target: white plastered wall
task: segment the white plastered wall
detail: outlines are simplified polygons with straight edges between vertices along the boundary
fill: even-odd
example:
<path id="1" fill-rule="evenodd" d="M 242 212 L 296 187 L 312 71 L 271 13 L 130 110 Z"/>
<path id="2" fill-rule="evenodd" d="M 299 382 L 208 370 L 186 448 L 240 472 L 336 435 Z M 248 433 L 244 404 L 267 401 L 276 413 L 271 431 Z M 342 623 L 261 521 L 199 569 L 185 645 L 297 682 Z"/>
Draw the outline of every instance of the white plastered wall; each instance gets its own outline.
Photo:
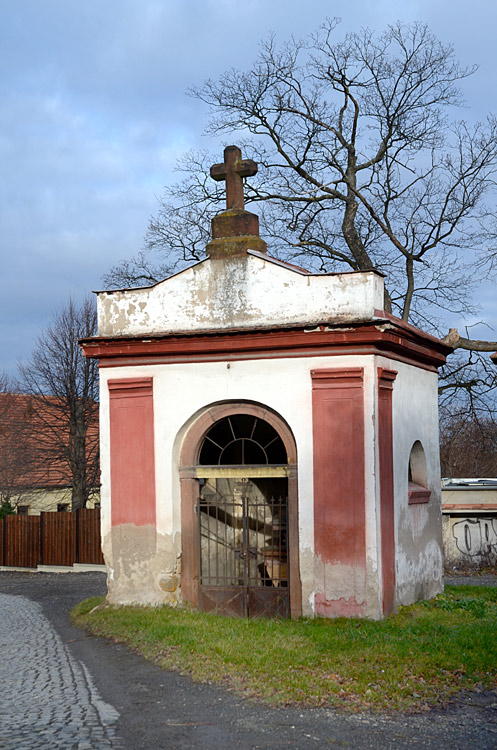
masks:
<path id="1" fill-rule="evenodd" d="M 365 420 L 366 553 L 367 559 L 368 615 L 378 617 L 379 597 L 377 578 L 378 564 L 377 544 L 376 475 L 375 422 L 373 413 L 375 386 L 375 357 L 367 355 L 302 358 L 278 358 L 267 360 L 248 360 L 101 368 L 101 400 L 102 532 L 104 536 L 110 531 L 110 463 L 108 378 L 154 377 L 155 452 L 157 511 L 157 535 L 178 537 L 181 531 L 179 465 L 182 441 L 195 416 L 214 403 L 245 400 L 264 405 L 275 411 L 287 422 L 296 440 L 298 456 L 299 536 L 303 613 L 312 616 L 314 603 L 313 451 L 311 369 L 364 367 Z"/>
<path id="2" fill-rule="evenodd" d="M 438 374 L 425 369 L 379 357 L 377 364 L 398 371 L 393 390 L 393 440 L 394 462 L 395 530 L 396 565 L 396 605 L 405 605 L 421 599 L 429 598 L 442 591 L 443 559 L 442 554 L 438 408 L 437 393 Z M 418 440 L 422 443 L 426 460 L 427 482 L 431 495 L 430 502 L 408 505 L 408 474 L 409 458 L 413 443 Z"/>
<path id="3" fill-rule="evenodd" d="M 321 323 L 325 321 L 372 320 L 376 310 L 383 307 L 384 282 L 382 277 L 375 271 L 334 274 L 309 274 L 298 271 L 258 253 L 251 252 L 247 257 L 224 260 L 205 260 L 151 287 L 124 291 L 100 292 L 98 299 L 98 328 L 100 336 L 131 336 L 188 331 L 223 330 L 235 327 L 245 329 L 263 326 Z"/>

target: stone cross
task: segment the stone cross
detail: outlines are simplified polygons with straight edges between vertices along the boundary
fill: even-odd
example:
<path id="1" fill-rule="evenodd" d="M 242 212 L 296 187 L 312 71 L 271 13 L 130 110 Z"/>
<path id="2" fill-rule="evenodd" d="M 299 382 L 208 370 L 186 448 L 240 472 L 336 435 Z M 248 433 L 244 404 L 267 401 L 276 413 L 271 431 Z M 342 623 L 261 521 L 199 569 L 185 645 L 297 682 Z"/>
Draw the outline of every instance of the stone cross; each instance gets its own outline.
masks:
<path id="1" fill-rule="evenodd" d="M 236 146 L 229 146 L 224 149 L 224 162 L 222 163 L 213 165 L 210 169 L 210 176 L 217 181 L 226 181 L 226 208 L 229 209 L 233 208 L 244 209 L 243 177 L 256 175 L 258 168 L 257 163 L 250 159 L 242 160 L 240 149 Z"/>

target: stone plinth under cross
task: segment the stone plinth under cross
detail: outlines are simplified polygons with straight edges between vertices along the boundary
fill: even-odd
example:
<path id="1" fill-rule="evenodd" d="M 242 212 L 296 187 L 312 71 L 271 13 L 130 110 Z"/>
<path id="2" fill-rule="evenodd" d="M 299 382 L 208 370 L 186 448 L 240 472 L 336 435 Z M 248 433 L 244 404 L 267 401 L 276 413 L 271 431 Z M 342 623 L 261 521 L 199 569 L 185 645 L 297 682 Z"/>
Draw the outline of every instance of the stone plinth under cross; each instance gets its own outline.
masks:
<path id="1" fill-rule="evenodd" d="M 236 146 L 227 146 L 224 151 L 224 162 L 211 166 L 210 175 L 215 181 L 226 181 L 226 210 L 213 218 L 212 223 L 212 239 L 207 246 L 207 252 L 210 257 L 242 256 L 246 254 L 248 249 L 266 253 L 267 248 L 266 244 L 259 236 L 259 223 L 258 216 L 247 211 L 244 208 L 243 178 L 255 175 L 258 169 L 257 163 L 250 159 L 242 159 L 241 150 Z"/>

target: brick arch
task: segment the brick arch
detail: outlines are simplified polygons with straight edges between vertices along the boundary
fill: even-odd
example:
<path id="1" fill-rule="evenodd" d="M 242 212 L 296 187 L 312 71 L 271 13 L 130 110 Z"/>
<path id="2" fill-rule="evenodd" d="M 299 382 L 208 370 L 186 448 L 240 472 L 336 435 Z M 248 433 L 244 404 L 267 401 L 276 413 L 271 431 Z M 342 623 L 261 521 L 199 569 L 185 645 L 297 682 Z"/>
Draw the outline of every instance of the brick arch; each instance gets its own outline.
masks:
<path id="1" fill-rule="evenodd" d="M 298 512 L 297 449 L 293 433 L 286 421 L 276 412 L 261 404 L 244 401 L 215 403 L 202 411 L 192 423 L 184 436 L 180 456 L 182 562 L 181 585 L 183 598 L 198 607 L 199 597 L 199 575 L 197 518 L 195 512 L 195 507 L 199 494 L 198 481 L 195 477 L 195 468 L 198 464 L 200 451 L 205 435 L 214 424 L 224 418 L 236 414 L 250 415 L 265 421 L 275 429 L 281 438 L 286 450 L 289 470 L 288 485 L 289 537 L 290 603 L 291 616 L 295 618 L 301 616 L 301 589 L 299 565 Z"/>

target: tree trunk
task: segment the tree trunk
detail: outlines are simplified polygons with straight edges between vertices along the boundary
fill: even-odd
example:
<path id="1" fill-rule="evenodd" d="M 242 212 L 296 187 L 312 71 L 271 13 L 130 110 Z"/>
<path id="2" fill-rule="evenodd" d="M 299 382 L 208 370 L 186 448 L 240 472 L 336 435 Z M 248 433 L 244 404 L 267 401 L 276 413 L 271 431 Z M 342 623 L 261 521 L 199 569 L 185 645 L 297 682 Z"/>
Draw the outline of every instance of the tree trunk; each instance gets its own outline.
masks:
<path id="1" fill-rule="evenodd" d="M 410 311 L 414 292 L 414 262 L 412 257 L 406 257 L 406 268 L 407 288 L 405 296 L 402 315 L 402 319 L 405 321 L 409 320 Z"/>
<path id="2" fill-rule="evenodd" d="M 80 398 L 76 398 L 72 412 L 70 429 L 73 449 L 72 470 L 72 510 L 86 507 L 88 496 L 88 488 L 86 480 L 86 439 L 85 406 L 84 399 Z"/>

